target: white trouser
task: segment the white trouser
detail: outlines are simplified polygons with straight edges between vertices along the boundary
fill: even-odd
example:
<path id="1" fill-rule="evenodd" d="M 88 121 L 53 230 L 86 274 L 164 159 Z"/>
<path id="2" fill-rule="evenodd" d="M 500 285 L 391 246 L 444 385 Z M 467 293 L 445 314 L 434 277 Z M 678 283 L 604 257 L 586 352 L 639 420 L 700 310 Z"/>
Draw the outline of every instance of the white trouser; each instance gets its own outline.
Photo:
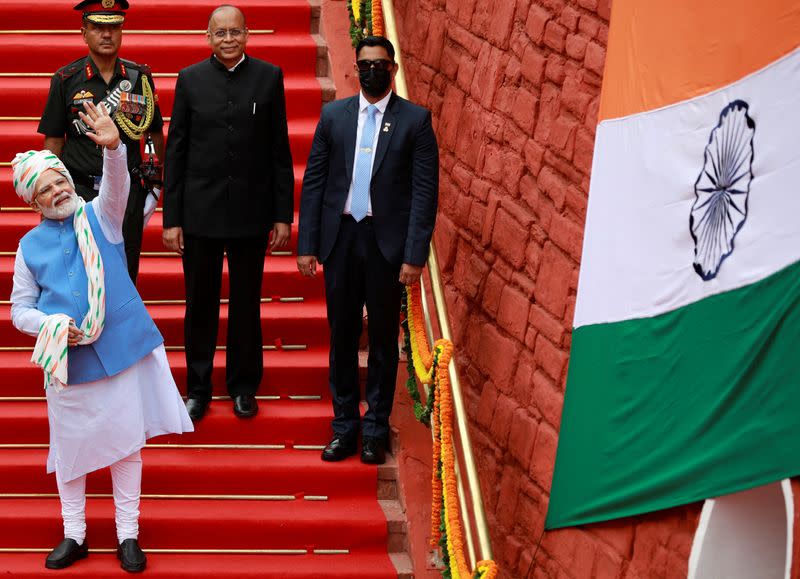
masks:
<path id="1" fill-rule="evenodd" d="M 142 463 L 140 451 L 136 452 L 110 466 L 115 508 L 115 519 L 118 543 L 130 538 L 138 539 L 138 524 L 141 487 Z M 65 538 L 70 538 L 82 545 L 86 535 L 86 519 L 85 512 L 86 496 L 85 492 L 86 482 L 86 475 L 64 483 L 57 474 L 57 483 L 61 504 Z"/>

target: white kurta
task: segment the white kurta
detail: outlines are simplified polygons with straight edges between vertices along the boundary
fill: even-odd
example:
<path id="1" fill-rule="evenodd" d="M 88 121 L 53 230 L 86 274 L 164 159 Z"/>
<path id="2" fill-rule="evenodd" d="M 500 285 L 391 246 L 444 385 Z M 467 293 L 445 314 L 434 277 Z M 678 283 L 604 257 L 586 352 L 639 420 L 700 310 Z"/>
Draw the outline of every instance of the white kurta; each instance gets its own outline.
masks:
<path id="1" fill-rule="evenodd" d="M 47 464 L 47 472 L 57 471 L 62 480 L 69 481 L 95 470 L 108 466 L 142 448 L 147 438 L 163 434 L 193 431 L 193 426 L 170 371 L 164 347 L 160 345 L 140 361 L 117 375 L 92 382 L 72 385 L 59 392 L 52 388 L 46 389 L 50 435 L 50 448 Z M 122 227 L 129 187 L 125 145 L 121 144 L 116 151 L 105 150 L 103 176 L 99 196 L 91 201 L 103 234 L 109 242 L 115 244 L 123 242 Z M 11 314 L 12 322 L 17 329 L 35 337 L 46 314 L 36 309 L 41 288 L 26 264 L 20 247 L 17 251 L 14 270 Z"/>

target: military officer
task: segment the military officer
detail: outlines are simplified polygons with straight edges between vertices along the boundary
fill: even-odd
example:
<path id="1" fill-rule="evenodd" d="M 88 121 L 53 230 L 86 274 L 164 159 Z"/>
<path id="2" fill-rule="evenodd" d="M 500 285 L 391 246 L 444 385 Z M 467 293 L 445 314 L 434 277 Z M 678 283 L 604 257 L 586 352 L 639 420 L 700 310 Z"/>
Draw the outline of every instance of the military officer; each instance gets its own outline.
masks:
<path id="1" fill-rule="evenodd" d="M 78 116 L 84 102 L 105 103 L 114 117 L 127 148 L 128 167 L 131 174 L 131 187 L 124 219 L 123 232 L 129 273 L 134 282 L 138 273 L 145 205 L 147 194 L 139 176 L 142 160 L 138 141 L 149 134 L 152 139 L 158 158 L 163 159 L 163 123 L 149 67 L 118 58 L 122 37 L 122 27 L 129 4 L 127 0 L 84 0 L 73 8 L 82 12 L 81 32 L 89 54 L 61 68 L 52 77 L 49 96 L 37 130 L 45 136 L 44 148 L 53 151 L 60 157 L 74 179 L 76 192 L 87 201 L 98 195 L 102 174 L 103 150 L 86 136 L 87 129 Z M 151 198 L 147 207 L 152 210 L 156 205 Z"/>

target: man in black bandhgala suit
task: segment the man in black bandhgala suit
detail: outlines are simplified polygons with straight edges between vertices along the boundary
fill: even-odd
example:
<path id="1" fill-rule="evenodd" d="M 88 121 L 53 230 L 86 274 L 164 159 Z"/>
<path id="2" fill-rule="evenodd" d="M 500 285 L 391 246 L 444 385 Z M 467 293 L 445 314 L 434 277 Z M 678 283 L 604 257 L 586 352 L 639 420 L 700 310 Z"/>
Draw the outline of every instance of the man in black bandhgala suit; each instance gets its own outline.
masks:
<path id="1" fill-rule="evenodd" d="M 235 7 L 224 5 L 213 11 L 208 26 L 208 40 L 213 52 L 211 57 L 180 71 L 177 81 L 165 161 L 164 246 L 182 254 L 186 289 L 185 341 L 187 366 L 188 412 L 194 421 L 203 418 L 212 395 L 211 380 L 218 328 L 223 253 L 227 254 L 230 288 L 226 358 L 226 382 L 236 416 L 251 417 L 257 413 L 256 391 L 262 378 L 263 364 L 260 303 L 265 251 L 285 246 L 289 239 L 293 213 L 293 168 L 289 144 L 282 69 L 244 53 L 248 35 L 244 15 Z"/>

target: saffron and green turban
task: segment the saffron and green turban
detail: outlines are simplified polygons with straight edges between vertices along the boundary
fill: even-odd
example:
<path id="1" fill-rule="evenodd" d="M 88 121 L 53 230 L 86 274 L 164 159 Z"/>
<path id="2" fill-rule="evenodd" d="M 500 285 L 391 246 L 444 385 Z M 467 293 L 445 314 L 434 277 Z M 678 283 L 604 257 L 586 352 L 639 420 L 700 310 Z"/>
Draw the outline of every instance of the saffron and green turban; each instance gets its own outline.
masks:
<path id="1" fill-rule="evenodd" d="M 32 202 L 35 192 L 35 185 L 41 175 L 48 169 L 53 169 L 65 176 L 74 190 L 74 183 L 70 174 L 63 163 L 55 154 L 48 150 L 35 151 L 30 150 L 23 153 L 18 153 L 12 161 L 13 175 L 13 184 L 17 195 L 28 204 Z"/>

